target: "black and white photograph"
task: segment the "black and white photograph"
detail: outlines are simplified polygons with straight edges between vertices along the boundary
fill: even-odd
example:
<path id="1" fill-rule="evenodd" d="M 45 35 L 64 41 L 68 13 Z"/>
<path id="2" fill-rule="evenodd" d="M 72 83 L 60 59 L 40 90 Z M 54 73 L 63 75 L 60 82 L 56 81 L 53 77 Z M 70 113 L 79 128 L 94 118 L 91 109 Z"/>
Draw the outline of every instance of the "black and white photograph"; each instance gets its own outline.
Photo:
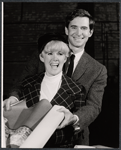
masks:
<path id="1" fill-rule="evenodd" d="M 106 149 L 113 148 L 119 148 L 120 133 L 119 124 L 119 93 L 119 78 L 120 30 L 120 2 L 67 2 L 45 2 L 15 1 L 11 2 L 1 2 L 1 55 L 1 148 L 77 148 L 81 149 L 88 148 L 102 148 Z"/>

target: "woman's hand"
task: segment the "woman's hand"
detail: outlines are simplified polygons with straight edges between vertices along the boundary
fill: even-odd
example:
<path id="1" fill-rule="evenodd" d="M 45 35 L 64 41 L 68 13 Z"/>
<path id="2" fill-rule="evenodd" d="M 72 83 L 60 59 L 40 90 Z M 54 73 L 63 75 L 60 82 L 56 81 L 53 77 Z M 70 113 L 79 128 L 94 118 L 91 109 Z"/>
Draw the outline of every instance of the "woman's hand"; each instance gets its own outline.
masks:
<path id="1" fill-rule="evenodd" d="M 3 108 L 4 106 L 5 110 L 9 111 L 7 110 L 11 110 L 11 105 L 17 102 L 18 102 L 17 98 L 13 96 L 8 97 L 10 98 L 4 100 L 3 103 Z"/>

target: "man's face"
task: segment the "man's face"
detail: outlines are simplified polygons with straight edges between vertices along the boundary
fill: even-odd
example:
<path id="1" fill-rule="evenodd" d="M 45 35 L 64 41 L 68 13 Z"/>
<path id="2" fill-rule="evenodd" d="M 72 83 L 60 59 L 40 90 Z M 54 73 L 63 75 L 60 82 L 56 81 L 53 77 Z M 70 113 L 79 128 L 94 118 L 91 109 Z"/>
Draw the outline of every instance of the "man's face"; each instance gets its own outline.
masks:
<path id="1" fill-rule="evenodd" d="M 79 51 L 79 49 L 78 48 L 83 49 L 84 49 L 85 46 L 87 41 L 88 41 L 88 38 L 92 36 L 93 32 L 93 30 L 90 30 L 89 23 L 89 18 L 85 17 L 77 17 L 73 19 L 70 23 L 67 30 L 66 26 L 65 28 L 65 32 L 67 36 L 68 34 L 68 39 L 70 47 L 71 49 L 71 46 L 73 50 L 73 47 L 77 48 L 77 50 L 78 51 L 74 53 L 78 53 Z"/>
<path id="2" fill-rule="evenodd" d="M 63 66 L 67 59 L 67 58 L 63 52 L 55 50 L 56 51 L 52 51 L 48 52 L 50 51 L 46 52 L 48 51 L 43 51 L 42 53 L 42 57 L 40 58 L 42 62 L 43 61 L 44 62 L 46 70 L 47 75 L 50 76 L 56 75 L 60 73 L 62 70 Z"/>

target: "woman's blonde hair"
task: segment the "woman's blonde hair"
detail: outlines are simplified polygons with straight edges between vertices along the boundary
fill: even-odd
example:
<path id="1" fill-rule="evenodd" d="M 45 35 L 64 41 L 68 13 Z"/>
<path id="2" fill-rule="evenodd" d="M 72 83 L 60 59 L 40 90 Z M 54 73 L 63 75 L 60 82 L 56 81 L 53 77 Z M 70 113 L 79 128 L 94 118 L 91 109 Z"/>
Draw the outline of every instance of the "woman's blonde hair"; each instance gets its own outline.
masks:
<path id="1" fill-rule="evenodd" d="M 52 52 L 57 51 L 62 52 L 67 58 L 69 55 L 69 50 L 70 52 L 68 45 L 65 43 L 61 41 L 55 40 L 51 40 L 53 41 L 48 42 L 45 46 L 43 50 L 45 52 Z"/>

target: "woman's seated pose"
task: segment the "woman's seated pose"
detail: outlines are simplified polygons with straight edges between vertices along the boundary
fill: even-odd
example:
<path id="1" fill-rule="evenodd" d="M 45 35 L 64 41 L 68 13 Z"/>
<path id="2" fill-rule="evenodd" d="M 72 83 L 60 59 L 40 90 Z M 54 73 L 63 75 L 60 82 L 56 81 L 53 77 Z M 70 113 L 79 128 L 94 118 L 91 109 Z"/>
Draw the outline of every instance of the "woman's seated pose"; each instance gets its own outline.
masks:
<path id="1" fill-rule="evenodd" d="M 64 119 L 62 123 L 66 122 L 66 119 L 70 119 L 69 124 L 64 127 L 61 128 L 61 123 L 59 126 L 46 144 L 45 147 L 57 147 L 55 148 L 64 147 L 73 147 L 74 145 L 73 146 L 74 141 L 78 139 L 81 134 L 81 130 L 76 131 L 75 128 L 77 126 L 78 122 L 78 117 L 74 114 L 81 106 L 85 105 L 85 88 L 74 81 L 63 73 L 63 68 L 64 64 L 69 56 L 70 52 L 70 51 L 63 37 L 57 34 L 51 33 L 50 33 L 43 35 L 38 41 L 39 49 L 39 55 L 40 61 L 44 63 L 45 67 L 45 71 L 43 73 L 37 74 L 33 76 L 29 76 L 22 81 L 19 86 L 17 95 L 11 99 L 11 97 L 4 101 L 4 107 L 8 107 L 7 106 L 14 103 L 19 100 L 26 99 L 26 103 L 27 107 L 33 107 L 33 108 L 38 105 L 40 101 L 44 99 L 48 100 L 51 104 L 52 106 L 57 105 L 63 106 L 64 110 L 64 115 L 65 115 Z M 7 144 L 9 140 L 8 148 L 9 147 L 20 147 L 34 129 L 29 122 L 36 114 L 36 109 L 39 109 L 39 107 L 36 107 L 30 117 L 24 122 L 22 126 L 17 129 L 13 130 L 9 128 L 6 126 L 6 132 Z M 43 44 L 42 42 L 41 44 L 41 38 L 43 42 L 43 38 L 44 40 Z M 68 113 L 70 114 L 71 117 L 68 117 Z"/>

